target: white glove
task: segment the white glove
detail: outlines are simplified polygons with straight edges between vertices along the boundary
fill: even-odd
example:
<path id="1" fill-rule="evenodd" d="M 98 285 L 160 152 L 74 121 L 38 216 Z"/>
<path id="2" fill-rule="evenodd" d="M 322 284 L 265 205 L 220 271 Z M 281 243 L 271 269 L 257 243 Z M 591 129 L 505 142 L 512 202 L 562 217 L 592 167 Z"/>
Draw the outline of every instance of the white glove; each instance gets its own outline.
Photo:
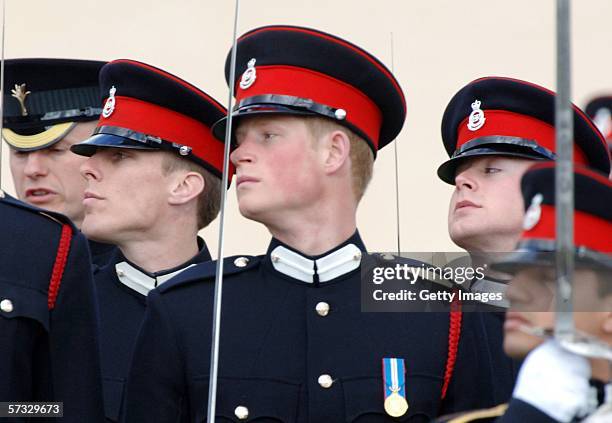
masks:
<path id="1" fill-rule="evenodd" d="M 565 423 L 571 422 L 573 418 L 583 412 L 588 403 L 589 393 L 589 379 L 591 375 L 591 368 L 587 359 L 581 356 L 569 352 L 561 348 L 558 343 L 552 340 L 548 340 L 534 350 L 528 355 L 521 368 L 513 394 L 514 397 L 532 405 L 560 422 Z"/>

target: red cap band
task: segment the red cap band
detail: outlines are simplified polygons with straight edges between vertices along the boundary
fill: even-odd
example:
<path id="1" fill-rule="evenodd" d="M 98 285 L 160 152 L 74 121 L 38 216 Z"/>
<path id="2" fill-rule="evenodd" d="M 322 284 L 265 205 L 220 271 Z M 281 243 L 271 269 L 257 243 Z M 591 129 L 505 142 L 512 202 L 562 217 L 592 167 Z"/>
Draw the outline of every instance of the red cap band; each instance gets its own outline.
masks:
<path id="1" fill-rule="evenodd" d="M 513 136 L 536 141 L 539 145 L 553 152 L 556 152 L 555 135 L 554 127 L 536 118 L 522 114 L 501 110 L 484 110 L 486 120 L 484 124 L 480 129 L 473 131 L 468 129 L 467 124 L 469 117 L 462 121 L 458 130 L 456 150 L 466 143 L 474 139 L 487 136 Z M 579 149 L 575 142 L 573 146 L 574 156 L 573 162 L 588 165 L 588 161 L 583 151 Z"/>
<path id="2" fill-rule="evenodd" d="M 592 250 L 604 253 L 608 253 L 612 252 L 612 244 L 610 240 L 612 236 L 612 223 L 594 215 L 576 210 L 574 213 L 574 244 L 577 246 L 583 246 Z M 555 207 L 548 205 L 541 205 L 541 216 L 539 221 L 533 229 L 523 232 L 522 236 L 522 240 L 538 239 L 555 240 Z"/>
<path id="3" fill-rule="evenodd" d="M 300 67 L 267 65 L 256 67 L 256 80 L 248 89 L 242 89 L 237 80 L 236 93 L 237 102 L 249 97 L 270 94 L 285 95 L 310 99 L 317 103 L 336 108 L 344 109 L 347 113 L 345 120 L 349 123 L 362 131 L 372 142 L 377 150 L 382 122 L 382 113 L 373 101 L 363 93 L 354 87 L 341 81 L 321 73 Z"/>
<path id="4" fill-rule="evenodd" d="M 222 173 L 224 149 L 223 143 L 214 138 L 209 127 L 194 119 L 169 109 L 133 98 L 120 96 L 115 96 L 116 106 L 109 118 L 100 117 L 98 126 L 112 126 L 126 128 L 149 135 L 155 136 L 164 140 L 191 147 L 193 155 L 211 165 Z"/>

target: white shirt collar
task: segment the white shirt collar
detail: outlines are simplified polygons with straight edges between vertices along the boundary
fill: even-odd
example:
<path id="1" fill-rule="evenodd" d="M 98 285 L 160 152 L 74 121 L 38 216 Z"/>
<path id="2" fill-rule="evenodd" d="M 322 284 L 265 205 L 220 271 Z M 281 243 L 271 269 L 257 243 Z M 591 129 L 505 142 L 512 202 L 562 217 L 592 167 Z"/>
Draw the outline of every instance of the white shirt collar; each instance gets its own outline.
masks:
<path id="1" fill-rule="evenodd" d="M 127 262 L 123 261 L 115 265 L 116 274 L 119 281 L 126 286 L 136 291 L 146 297 L 150 291 L 168 280 L 182 272 L 190 267 L 196 265 L 194 263 L 173 272 L 152 277 L 131 265 Z"/>
<path id="2" fill-rule="evenodd" d="M 298 280 L 308 283 L 313 283 L 317 274 L 319 282 L 327 282 L 356 269 L 360 266 L 361 262 L 362 254 L 361 250 L 354 244 L 349 244 L 325 256 L 319 258 L 315 260 L 309 259 L 283 246 L 278 246 L 271 251 L 270 256 L 274 269 L 279 272 Z"/>

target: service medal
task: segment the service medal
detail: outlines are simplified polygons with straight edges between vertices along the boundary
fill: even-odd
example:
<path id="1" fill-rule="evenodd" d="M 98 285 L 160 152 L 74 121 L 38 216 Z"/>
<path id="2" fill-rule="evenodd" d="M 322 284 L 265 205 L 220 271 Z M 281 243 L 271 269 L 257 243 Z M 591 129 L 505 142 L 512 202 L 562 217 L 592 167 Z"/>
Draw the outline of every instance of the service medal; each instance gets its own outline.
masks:
<path id="1" fill-rule="evenodd" d="M 395 392 L 394 392 L 386 398 L 384 402 L 384 406 L 386 413 L 392 417 L 401 417 L 407 412 L 408 408 L 408 404 L 405 398 Z"/>
<path id="2" fill-rule="evenodd" d="M 386 413 L 392 417 L 401 417 L 406 413 L 409 407 L 406 397 L 405 384 L 405 368 L 403 359 L 393 358 L 383 358 L 383 372 L 384 394 L 384 408 Z"/>

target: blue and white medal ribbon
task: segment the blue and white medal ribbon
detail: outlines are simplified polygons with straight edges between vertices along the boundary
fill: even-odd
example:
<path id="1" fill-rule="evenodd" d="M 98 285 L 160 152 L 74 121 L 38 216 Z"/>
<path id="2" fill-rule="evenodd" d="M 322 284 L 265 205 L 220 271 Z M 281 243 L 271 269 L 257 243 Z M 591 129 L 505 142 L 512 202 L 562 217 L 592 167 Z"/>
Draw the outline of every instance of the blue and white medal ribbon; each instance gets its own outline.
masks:
<path id="1" fill-rule="evenodd" d="M 384 408 L 387 414 L 393 417 L 399 417 L 404 415 L 407 411 L 409 406 L 406 399 L 405 380 L 405 370 L 404 359 L 396 358 L 383 358 L 382 364 L 383 368 L 384 398 Z"/>

